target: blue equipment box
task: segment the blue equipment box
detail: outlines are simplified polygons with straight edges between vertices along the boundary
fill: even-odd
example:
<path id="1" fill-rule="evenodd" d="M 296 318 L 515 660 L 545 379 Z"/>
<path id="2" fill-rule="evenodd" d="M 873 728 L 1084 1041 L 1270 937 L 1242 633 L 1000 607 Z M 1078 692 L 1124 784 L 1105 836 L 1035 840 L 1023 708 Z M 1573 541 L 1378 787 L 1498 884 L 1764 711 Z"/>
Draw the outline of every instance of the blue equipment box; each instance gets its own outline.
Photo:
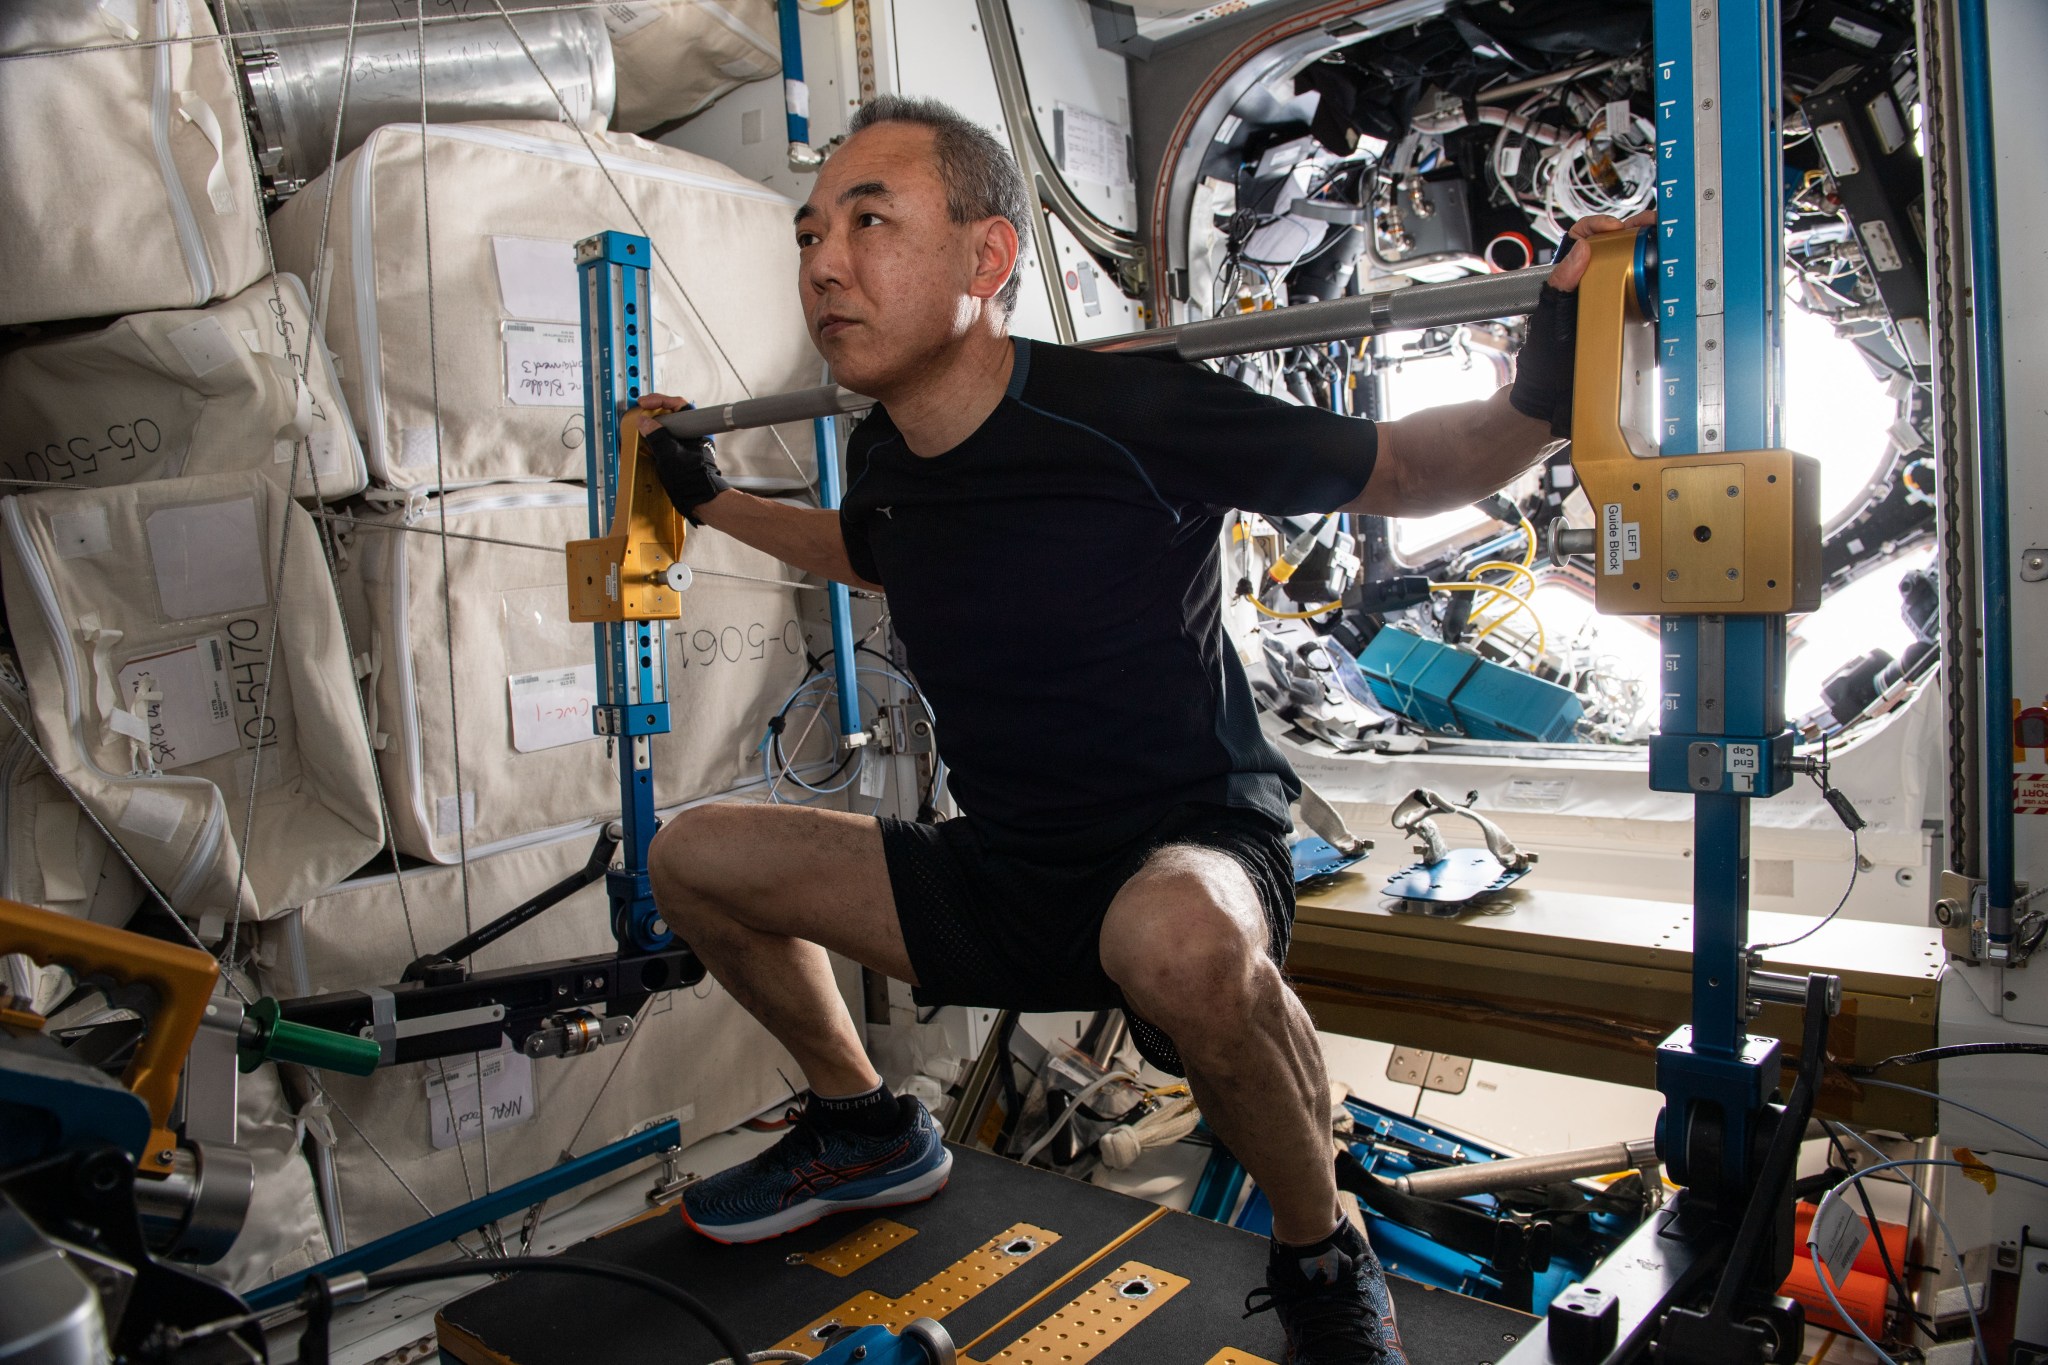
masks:
<path id="1" fill-rule="evenodd" d="M 1440 732 L 1459 734 L 1478 739 L 1574 742 L 1583 706 L 1571 690 L 1398 627 L 1382 628 L 1358 659 L 1376 699 L 1387 709 Z"/>

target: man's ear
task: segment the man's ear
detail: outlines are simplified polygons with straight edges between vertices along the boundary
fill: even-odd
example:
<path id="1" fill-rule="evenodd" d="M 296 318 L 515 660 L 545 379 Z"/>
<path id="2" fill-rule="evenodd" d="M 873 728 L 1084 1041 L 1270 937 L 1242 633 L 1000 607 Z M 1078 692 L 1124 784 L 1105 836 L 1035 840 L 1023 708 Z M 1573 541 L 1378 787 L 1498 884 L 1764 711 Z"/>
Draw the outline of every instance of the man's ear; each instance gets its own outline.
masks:
<path id="1" fill-rule="evenodd" d="M 1014 226 L 1006 218 L 997 217 L 986 220 L 982 225 L 976 248 L 975 270 L 970 290 L 971 295 L 978 298 L 992 298 L 1001 290 L 1018 268 L 1020 252 L 1020 239 Z"/>

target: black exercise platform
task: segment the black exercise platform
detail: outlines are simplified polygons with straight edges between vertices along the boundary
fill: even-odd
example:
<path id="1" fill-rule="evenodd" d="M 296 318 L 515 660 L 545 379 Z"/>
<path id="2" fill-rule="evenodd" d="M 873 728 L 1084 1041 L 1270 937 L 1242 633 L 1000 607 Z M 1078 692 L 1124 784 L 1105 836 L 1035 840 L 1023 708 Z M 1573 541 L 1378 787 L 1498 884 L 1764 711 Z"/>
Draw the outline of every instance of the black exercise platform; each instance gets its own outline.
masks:
<path id="1" fill-rule="evenodd" d="M 570 1249 L 566 1255 L 632 1266 L 688 1289 L 721 1313 L 750 1348 L 823 1352 L 834 1325 L 903 1324 L 923 1315 L 942 1323 L 966 1360 L 991 1365 L 1046 1359 L 1114 1365 L 1249 1365 L 1280 1360 L 1283 1339 L 1271 1313 L 1242 1318 L 1244 1295 L 1263 1280 L 1267 1241 L 1251 1234 L 970 1149 L 956 1148 L 952 1180 L 943 1195 L 920 1206 L 839 1214 L 789 1236 L 748 1246 L 721 1246 L 695 1234 L 669 1206 Z M 628 1287 L 583 1278 L 522 1274 L 467 1295 L 443 1308 L 437 1322 L 443 1358 L 467 1365 L 584 1365 L 709 1359 L 718 1354 L 707 1335 L 670 1307 Z M 1537 1319 L 1499 1306 L 1398 1279 L 1392 1285 L 1402 1332 L 1413 1365 L 1492 1365 Z M 1085 1345 L 1070 1338 L 1046 1350 L 1081 1317 L 1112 1328 Z"/>

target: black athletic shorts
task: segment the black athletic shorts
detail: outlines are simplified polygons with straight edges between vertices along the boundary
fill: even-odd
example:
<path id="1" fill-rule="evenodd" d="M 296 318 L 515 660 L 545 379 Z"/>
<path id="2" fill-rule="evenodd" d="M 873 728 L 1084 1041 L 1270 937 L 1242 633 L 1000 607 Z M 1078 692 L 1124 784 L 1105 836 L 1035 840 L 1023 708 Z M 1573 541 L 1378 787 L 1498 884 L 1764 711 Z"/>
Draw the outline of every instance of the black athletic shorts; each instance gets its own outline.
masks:
<path id="1" fill-rule="evenodd" d="M 1169 1038 L 1131 1013 L 1100 962 L 1098 933 L 1111 900 L 1155 851 L 1171 845 L 1194 845 L 1223 852 L 1245 869 L 1266 914 L 1270 953 L 1276 964 L 1285 962 L 1295 908 L 1291 858 L 1284 835 L 1258 813 L 1213 805 L 1183 805 L 1173 809 L 1134 839 L 1107 850 L 1052 839 L 1023 847 L 993 846 L 985 830 L 965 816 L 930 825 L 880 817 L 886 861 L 908 957 L 919 981 L 912 994 L 920 1006 L 966 1005 L 1028 1012 L 1125 1008 L 1142 1055 L 1172 1075 L 1185 1074 Z"/>

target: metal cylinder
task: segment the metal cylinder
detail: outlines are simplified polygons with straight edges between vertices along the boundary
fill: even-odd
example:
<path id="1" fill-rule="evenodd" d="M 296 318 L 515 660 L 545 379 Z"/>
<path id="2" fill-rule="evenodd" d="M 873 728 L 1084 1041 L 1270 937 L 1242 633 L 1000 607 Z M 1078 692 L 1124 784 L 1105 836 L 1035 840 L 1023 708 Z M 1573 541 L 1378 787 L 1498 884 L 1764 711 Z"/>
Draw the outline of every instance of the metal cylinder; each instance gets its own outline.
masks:
<path id="1" fill-rule="evenodd" d="M 254 1184 L 253 1160 L 238 1147 L 194 1145 L 176 1148 L 172 1169 L 162 1177 L 139 1175 L 134 1182 L 135 1201 L 145 1237 L 151 1249 L 174 1260 L 194 1264 L 212 1264 L 226 1255 L 241 1231 L 249 1210 Z"/>
<path id="2" fill-rule="evenodd" d="M 344 53 L 348 55 L 347 103 L 339 154 L 346 155 L 383 124 L 421 120 L 420 68 L 424 61 L 428 122 L 522 119 L 573 122 L 595 132 L 611 119 L 617 89 L 609 34 L 596 8 L 518 13 L 541 0 L 505 0 L 511 23 L 488 4 L 459 19 L 430 16 L 423 32 L 415 20 L 369 19 L 373 7 L 360 5 L 352 51 L 347 30 L 353 0 L 226 0 L 230 32 L 249 34 L 235 41 L 268 191 L 282 201 L 327 167 L 342 90 Z M 269 31 L 324 25 L 325 30 L 306 34 Z"/>
<path id="3" fill-rule="evenodd" d="M 1518 271 L 1394 289 L 1280 309 L 1271 309 L 1147 330 L 1085 344 L 1086 349 L 1138 354 L 1171 355 L 1187 362 L 1238 354 L 1324 344 L 1336 340 L 1400 330 L 1415 330 L 1526 314 L 1534 310 L 1549 267 L 1533 267 Z"/>
<path id="4" fill-rule="evenodd" d="M 1535 310 L 1548 267 L 1533 267 L 1518 271 L 1387 290 L 1359 296 L 1158 328 L 1082 343 L 1080 349 L 1167 356 L 1190 362 L 1246 353 L 1325 344 L 1339 339 L 1525 315 Z M 863 410 L 874 401 L 837 386 L 829 386 L 674 413 L 660 419 L 665 429 L 680 437 L 695 437 Z"/>
<path id="5" fill-rule="evenodd" d="M 1464 1164 L 1397 1177 L 1392 1183 L 1398 1191 L 1421 1198 L 1443 1200 L 1532 1186 L 1539 1186 L 1614 1172 L 1638 1169 L 1658 1161 L 1654 1139 L 1645 1138 L 1536 1156 Z"/>

